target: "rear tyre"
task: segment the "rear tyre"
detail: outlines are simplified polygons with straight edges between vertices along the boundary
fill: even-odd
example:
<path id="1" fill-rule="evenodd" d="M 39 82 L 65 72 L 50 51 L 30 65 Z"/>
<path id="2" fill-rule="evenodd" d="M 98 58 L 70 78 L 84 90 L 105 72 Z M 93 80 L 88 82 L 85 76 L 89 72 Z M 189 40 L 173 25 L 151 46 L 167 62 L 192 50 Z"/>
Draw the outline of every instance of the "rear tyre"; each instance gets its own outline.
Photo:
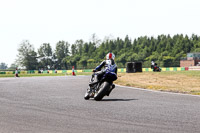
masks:
<path id="1" fill-rule="evenodd" d="M 98 101 L 102 100 L 102 98 L 106 95 L 108 90 L 110 86 L 111 85 L 107 82 L 104 82 L 100 85 L 99 90 L 99 91 L 95 93 L 94 98 L 94 100 Z"/>

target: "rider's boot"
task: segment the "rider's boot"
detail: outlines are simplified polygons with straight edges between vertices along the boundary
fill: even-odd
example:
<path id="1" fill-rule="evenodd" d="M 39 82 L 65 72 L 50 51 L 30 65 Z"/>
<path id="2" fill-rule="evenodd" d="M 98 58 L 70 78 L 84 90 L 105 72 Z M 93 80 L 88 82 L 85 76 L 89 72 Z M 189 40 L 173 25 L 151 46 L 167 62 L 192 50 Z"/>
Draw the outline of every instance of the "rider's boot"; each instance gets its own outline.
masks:
<path id="1" fill-rule="evenodd" d="M 115 84 L 112 84 L 111 88 L 106 95 L 109 96 L 109 95 L 114 88 L 115 88 Z"/>
<path id="2" fill-rule="evenodd" d="M 112 89 L 116 88 L 115 87 L 115 84 L 112 84 Z"/>

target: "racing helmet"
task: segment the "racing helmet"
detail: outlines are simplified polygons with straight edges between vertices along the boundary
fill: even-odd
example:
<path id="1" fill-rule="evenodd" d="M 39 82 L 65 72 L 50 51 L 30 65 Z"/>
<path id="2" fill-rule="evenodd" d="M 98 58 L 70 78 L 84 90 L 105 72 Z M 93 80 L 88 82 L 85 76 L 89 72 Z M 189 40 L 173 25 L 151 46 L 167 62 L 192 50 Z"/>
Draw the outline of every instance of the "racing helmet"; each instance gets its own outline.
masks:
<path id="1" fill-rule="evenodd" d="M 113 53 L 109 52 L 106 56 L 106 58 L 107 60 L 112 59 L 114 60 L 115 56 Z"/>

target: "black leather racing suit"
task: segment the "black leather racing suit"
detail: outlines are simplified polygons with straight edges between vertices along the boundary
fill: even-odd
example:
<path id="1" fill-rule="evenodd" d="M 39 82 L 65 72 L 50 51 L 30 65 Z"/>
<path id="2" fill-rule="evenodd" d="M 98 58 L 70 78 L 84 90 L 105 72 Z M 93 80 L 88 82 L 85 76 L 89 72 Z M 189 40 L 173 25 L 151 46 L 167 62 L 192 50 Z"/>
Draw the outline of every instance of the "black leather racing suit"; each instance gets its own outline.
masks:
<path id="1" fill-rule="evenodd" d="M 108 59 L 110 60 L 106 60 L 102 61 L 100 65 L 95 68 L 96 69 L 92 71 L 96 72 L 91 76 L 94 76 L 95 82 L 99 82 L 99 81 L 106 72 L 108 72 L 112 73 L 112 76 L 113 74 L 115 78 L 114 80 L 118 79 L 117 78 L 117 66 L 114 61 L 113 59 Z M 109 96 L 110 92 L 115 88 L 115 86 L 112 82 L 112 89 L 105 95 Z M 104 68 L 104 69 L 101 68 L 105 67 Z"/>
<path id="2" fill-rule="evenodd" d="M 97 76 L 98 81 L 105 73 L 109 71 L 110 72 L 116 76 L 117 78 L 117 66 L 114 61 L 113 59 L 108 59 L 110 60 L 106 60 L 102 61 L 100 65 L 96 67 L 94 71 L 96 71 L 95 73 Z"/>

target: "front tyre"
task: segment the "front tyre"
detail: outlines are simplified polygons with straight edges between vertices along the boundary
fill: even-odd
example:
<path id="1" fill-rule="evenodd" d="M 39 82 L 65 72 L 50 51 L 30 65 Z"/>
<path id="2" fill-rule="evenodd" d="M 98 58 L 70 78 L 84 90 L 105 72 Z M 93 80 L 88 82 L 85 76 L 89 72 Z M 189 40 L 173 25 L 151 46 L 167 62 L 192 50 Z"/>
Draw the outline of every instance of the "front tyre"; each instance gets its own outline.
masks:
<path id="1" fill-rule="evenodd" d="M 88 88 L 85 94 L 84 98 L 85 100 L 89 100 L 90 98 L 90 93 L 89 88 Z"/>
<path id="2" fill-rule="evenodd" d="M 94 100 L 98 101 L 102 100 L 102 98 L 106 95 L 108 90 L 110 86 L 111 85 L 107 82 L 103 82 L 100 86 L 98 91 L 96 92 L 94 96 Z"/>
<path id="3" fill-rule="evenodd" d="M 85 100 L 89 100 L 90 97 L 88 92 L 86 92 L 84 98 Z"/>

